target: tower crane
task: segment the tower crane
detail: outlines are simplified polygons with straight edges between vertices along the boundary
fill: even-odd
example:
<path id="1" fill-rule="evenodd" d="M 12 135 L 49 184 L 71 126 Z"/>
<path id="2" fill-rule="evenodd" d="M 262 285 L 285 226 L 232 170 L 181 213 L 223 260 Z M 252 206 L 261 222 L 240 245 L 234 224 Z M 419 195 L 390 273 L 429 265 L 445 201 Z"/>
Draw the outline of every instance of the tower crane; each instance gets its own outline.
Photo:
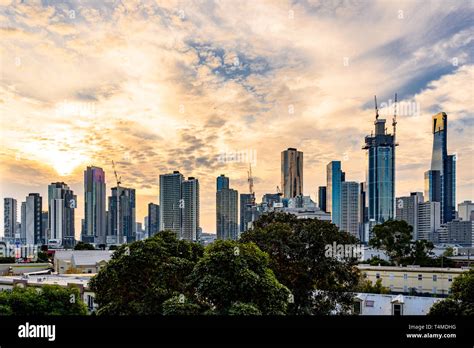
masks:
<path id="1" fill-rule="evenodd" d="M 117 194 L 116 192 L 117 198 L 117 220 L 116 224 L 117 232 L 117 244 L 122 244 L 122 240 L 120 232 L 120 192 L 121 176 L 119 177 L 117 173 L 114 161 L 112 159 L 112 164 L 116 181 L 117 185 Z"/>

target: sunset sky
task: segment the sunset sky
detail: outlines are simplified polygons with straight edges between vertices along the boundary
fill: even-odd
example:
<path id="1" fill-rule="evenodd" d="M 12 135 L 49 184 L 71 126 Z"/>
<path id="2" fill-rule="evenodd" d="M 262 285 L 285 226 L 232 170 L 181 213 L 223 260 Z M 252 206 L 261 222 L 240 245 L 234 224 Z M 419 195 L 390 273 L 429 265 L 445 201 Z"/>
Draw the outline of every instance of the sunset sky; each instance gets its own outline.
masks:
<path id="1" fill-rule="evenodd" d="M 432 145 L 431 116 L 441 110 L 448 114 L 448 152 L 457 154 L 457 203 L 474 197 L 474 124 L 473 1 L 279 1 L 241 1 L 227 0 L 205 1 L 10 1 L 0 0 L 0 138 L 0 195 L 2 202 L 0 217 L 3 222 L 3 197 L 15 197 L 19 204 L 29 192 L 40 192 L 43 197 L 43 210 L 47 210 L 47 184 L 58 181 L 66 181 L 79 197 L 76 215 L 76 237 L 80 235 L 80 220 L 83 216 L 83 171 L 87 165 L 101 166 L 106 171 L 107 191 L 115 184 L 110 161 L 115 161 L 124 186 L 136 188 L 138 202 L 137 221 L 143 221 L 148 202 L 158 203 L 159 174 L 180 170 L 184 175 L 198 177 L 201 187 L 201 224 L 205 232 L 215 232 L 215 177 L 221 174 L 230 176 L 231 186 L 241 193 L 248 192 L 246 163 L 223 163 L 217 159 L 222 152 L 257 153 L 253 170 L 257 202 L 266 193 L 273 193 L 280 184 L 280 152 L 290 146 L 304 152 L 304 193 L 316 199 L 317 187 L 326 183 L 326 164 L 332 160 L 341 160 L 346 180 L 365 181 L 366 158 L 362 147 L 365 137 L 373 128 L 373 95 L 377 94 L 378 102 L 388 104 L 396 92 L 405 108 L 398 117 L 396 175 L 396 195 L 408 195 L 410 191 L 423 191 L 423 174 L 430 166 Z M 390 110 L 382 109 L 380 114 L 391 122 Z"/>

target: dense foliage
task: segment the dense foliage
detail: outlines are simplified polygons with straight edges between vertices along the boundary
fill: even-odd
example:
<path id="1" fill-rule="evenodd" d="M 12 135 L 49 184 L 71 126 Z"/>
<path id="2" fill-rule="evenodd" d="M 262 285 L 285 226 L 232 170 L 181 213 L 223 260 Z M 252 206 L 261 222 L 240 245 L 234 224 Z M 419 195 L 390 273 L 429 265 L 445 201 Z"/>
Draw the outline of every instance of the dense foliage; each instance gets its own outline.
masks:
<path id="1" fill-rule="evenodd" d="M 0 315 L 40 316 L 47 315 L 87 315 L 87 309 L 80 297 L 79 290 L 75 288 L 66 288 L 55 285 L 46 285 L 39 288 L 35 288 L 31 287 L 23 288 L 17 286 L 11 291 L 0 291 Z"/>
<path id="2" fill-rule="evenodd" d="M 294 298 L 294 303 L 290 304 L 288 310 L 288 314 L 328 314 L 332 312 L 338 307 L 344 312 L 352 310 L 353 296 L 350 292 L 355 290 L 359 282 L 360 275 L 358 270 L 355 266 L 358 261 L 357 257 L 328 257 L 326 252 L 327 246 L 338 245 L 357 245 L 357 239 L 346 232 L 341 232 L 334 224 L 324 221 L 313 219 L 297 219 L 294 215 L 281 213 L 273 213 L 261 216 L 254 224 L 254 228 L 242 234 L 241 242 L 253 242 L 269 255 L 271 268 L 280 282 L 289 288 Z"/>
<path id="3" fill-rule="evenodd" d="M 474 270 L 472 269 L 463 273 L 454 279 L 451 289 L 451 295 L 446 299 L 436 303 L 430 309 L 429 315 L 465 315 L 474 316 Z"/>
<path id="4" fill-rule="evenodd" d="M 95 250 L 94 246 L 92 244 L 81 242 L 83 241 L 79 241 L 74 248 L 74 250 Z"/>
<path id="5" fill-rule="evenodd" d="M 174 233 L 170 231 L 164 231 L 148 239 L 119 247 L 114 253 L 107 266 L 103 269 L 91 280 L 90 285 L 96 296 L 96 301 L 100 306 L 98 314 L 121 315 L 146 314 L 156 314 L 163 313 L 163 302 L 173 297 L 181 294 L 185 296 L 191 296 L 192 292 L 187 286 L 186 279 L 203 253 L 203 247 L 199 244 L 177 239 Z"/>

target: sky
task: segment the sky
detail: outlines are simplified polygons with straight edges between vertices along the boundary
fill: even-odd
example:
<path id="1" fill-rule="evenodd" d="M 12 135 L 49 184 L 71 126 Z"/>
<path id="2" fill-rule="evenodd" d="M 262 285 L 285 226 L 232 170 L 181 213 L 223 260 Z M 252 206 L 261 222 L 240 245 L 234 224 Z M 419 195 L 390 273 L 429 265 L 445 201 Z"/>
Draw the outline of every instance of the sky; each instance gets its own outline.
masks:
<path id="1" fill-rule="evenodd" d="M 317 187 L 326 183 L 326 163 L 340 159 L 348 181 L 365 181 L 366 161 L 363 138 L 373 130 L 374 94 L 391 133 L 393 94 L 398 93 L 399 109 L 397 120 L 396 196 L 424 189 L 423 172 L 429 169 L 432 149 L 431 116 L 443 110 L 448 116 L 448 152 L 457 154 L 457 203 L 474 198 L 474 123 L 473 2 L 448 0 L 424 1 L 383 0 L 379 1 L 256 0 L 176 1 L 56 1 L 0 1 L 0 197 L 15 197 L 20 204 L 30 192 L 38 192 L 44 197 L 43 210 L 47 210 L 47 184 L 59 181 L 66 182 L 78 196 L 76 215 L 76 236 L 80 236 L 80 220 L 83 216 L 83 172 L 87 165 L 101 166 L 106 172 L 107 192 L 115 185 L 111 161 L 115 161 L 123 186 L 135 188 L 137 193 L 137 221 L 143 221 L 149 201 L 158 203 L 159 175 L 176 170 L 199 179 L 201 192 L 201 222 L 204 232 L 215 232 L 215 180 L 220 173 L 230 177 L 230 186 L 242 193 L 248 193 L 247 170 L 251 161 L 257 202 L 265 192 L 273 194 L 281 183 L 281 151 L 293 146 L 304 153 L 304 193 L 317 201 Z"/>

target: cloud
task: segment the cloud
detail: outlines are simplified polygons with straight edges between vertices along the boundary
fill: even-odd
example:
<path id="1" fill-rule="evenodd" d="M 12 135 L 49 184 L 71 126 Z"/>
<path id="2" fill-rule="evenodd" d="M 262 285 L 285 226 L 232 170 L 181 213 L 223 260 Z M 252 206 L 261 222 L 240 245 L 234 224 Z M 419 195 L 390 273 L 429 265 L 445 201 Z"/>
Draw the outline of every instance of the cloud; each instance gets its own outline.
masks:
<path id="1" fill-rule="evenodd" d="M 93 163 L 105 168 L 108 187 L 114 186 L 111 161 L 115 161 L 126 185 L 137 188 L 139 221 L 145 214 L 149 199 L 158 200 L 158 174 L 179 170 L 186 176 L 196 176 L 201 182 L 201 219 L 205 231 L 215 231 L 215 177 L 223 173 L 231 177 L 231 186 L 246 193 L 248 162 L 219 162 L 218 157 L 223 151 L 256 153 L 255 186 L 258 198 L 280 186 L 280 152 L 288 147 L 297 147 L 305 153 L 305 192 L 315 198 L 317 186 L 325 184 L 325 165 L 332 160 L 341 160 L 349 180 L 365 180 L 365 154 L 361 148 L 364 138 L 373 128 L 373 95 L 377 94 L 380 103 L 388 103 L 398 91 L 399 100 L 419 106 L 419 114 L 400 114 L 397 133 L 397 195 L 423 189 L 423 173 L 429 166 L 431 151 L 430 116 L 442 110 L 449 114 L 449 151 L 457 153 L 458 202 L 473 197 L 473 148 L 472 47 L 471 8 L 464 2 L 310 1 L 248 1 L 237 2 L 149 1 L 57 3 L 13 4 L 0 13 L 4 25 L 0 28 L 2 64 L 0 88 L 1 138 L 5 156 L 2 162 L 2 195 L 16 195 L 21 199 L 29 192 L 44 192 L 49 181 L 68 180 L 81 198 L 83 168 Z M 83 215 L 82 209 L 77 209 L 78 220 Z M 22 163 L 16 161 L 17 154 L 21 154 Z"/>

